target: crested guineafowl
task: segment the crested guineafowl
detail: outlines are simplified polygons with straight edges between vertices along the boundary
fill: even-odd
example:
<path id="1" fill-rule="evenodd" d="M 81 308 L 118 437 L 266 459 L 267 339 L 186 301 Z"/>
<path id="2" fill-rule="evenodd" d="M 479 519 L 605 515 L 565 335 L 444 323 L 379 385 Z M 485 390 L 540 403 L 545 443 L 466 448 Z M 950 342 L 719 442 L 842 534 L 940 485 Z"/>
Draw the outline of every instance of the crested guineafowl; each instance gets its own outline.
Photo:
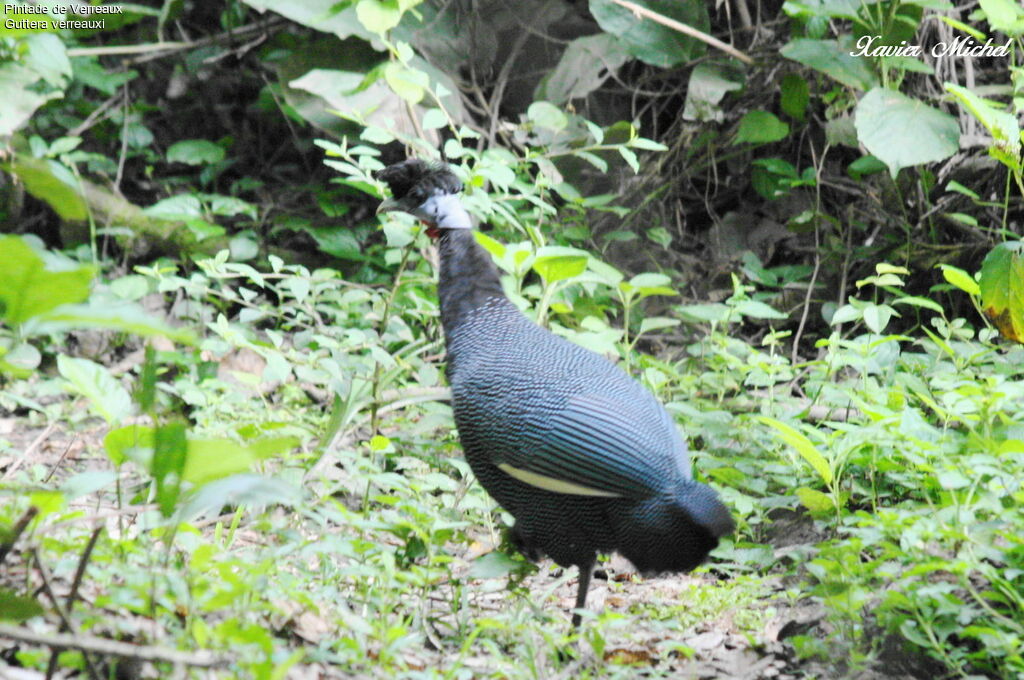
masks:
<path id="1" fill-rule="evenodd" d="M 517 520 L 511 534 L 518 547 L 533 560 L 542 552 L 562 566 L 576 565 L 580 571 L 576 610 L 583 610 L 597 553 L 620 552 L 642 572 L 676 572 L 693 570 L 735 525 L 715 491 L 692 478 L 687 446 L 668 413 L 653 395 L 613 363 L 534 324 L 505 297 L 496 266 L 474 237 L 470 217 L 460 202 L 461 183 L 446 165 L 410 159 L 378 171 L 377 178 L 388 184 L 394 196 L 382 203 L 378 211 L 405 211 L 427 223 L 427 234 L 437 240 L 440 259 L 439 300 L 447 348 L 447 375 L 451 386 L 454 417 L 466 458 L 482 486 Z M 574 626 L 581 620 L 578 611 L 573 616 Z"/>

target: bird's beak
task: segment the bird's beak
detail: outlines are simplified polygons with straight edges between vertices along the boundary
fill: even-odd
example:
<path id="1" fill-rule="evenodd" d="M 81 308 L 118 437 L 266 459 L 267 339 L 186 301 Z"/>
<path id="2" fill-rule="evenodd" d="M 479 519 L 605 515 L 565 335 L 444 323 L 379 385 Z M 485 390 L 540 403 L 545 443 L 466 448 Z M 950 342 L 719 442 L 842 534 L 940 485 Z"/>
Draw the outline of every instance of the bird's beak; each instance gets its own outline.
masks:
<path id="1" fill-rule="evenodd" d="M 392 211 L 401 210 L 401 207 L 398 201 L 393 198 L 387 198 L 379 204 L 376 210 L 376 214 L 380 214 Z"/>

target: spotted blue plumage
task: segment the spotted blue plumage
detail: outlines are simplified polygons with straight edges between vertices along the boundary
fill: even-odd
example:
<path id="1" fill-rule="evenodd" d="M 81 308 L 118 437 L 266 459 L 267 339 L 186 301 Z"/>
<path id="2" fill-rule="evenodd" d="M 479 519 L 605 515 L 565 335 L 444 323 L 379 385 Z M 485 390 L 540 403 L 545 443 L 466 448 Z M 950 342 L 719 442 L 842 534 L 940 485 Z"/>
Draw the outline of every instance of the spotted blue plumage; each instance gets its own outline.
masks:
<path id="1" fill-rule="evenodd" d="M 723 536 L 734 529 L 730 515 L 712 488 L 693 480 L 687 447 L 671 417 L 650 392 L 605 358 L 550 333 L 527 319 L 504 295 L 497 270 L 466 224 L 467 217 L 456 201 L 435 202 L 461 213 L 451 222 L 461 227 L 439 229 L 440 280 L 439 294 L 455 420 L 467 460 L 482 486 L 516 519 L 514 535 L 522 550 L 533 558 L 544 552 L 562 566 L 575 565 L 581 570 L 576 608 L 583 608 L 596 553 L 619 551 L 644 572 L 687 571 L 700 564 Z M 408 161 L 381 171 L 381 179 L 395 178 L 390 208 L 421 214 L 422 196 L 453 195 L 459 183 L 446 167 Z"/>

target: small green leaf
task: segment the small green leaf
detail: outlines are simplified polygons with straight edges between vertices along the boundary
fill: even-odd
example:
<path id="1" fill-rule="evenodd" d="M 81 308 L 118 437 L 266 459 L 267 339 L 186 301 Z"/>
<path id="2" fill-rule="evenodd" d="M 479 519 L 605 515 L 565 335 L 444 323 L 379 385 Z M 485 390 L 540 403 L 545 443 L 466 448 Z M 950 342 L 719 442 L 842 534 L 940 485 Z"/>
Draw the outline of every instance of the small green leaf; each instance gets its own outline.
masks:
<path id="1" fill-rule="evenodd" d="M 784 113 L 794 120 L 803 121 L 810 99 L 808 82 L 797 73 L 788 73 L 782 78 L 780 105 Z"/>
<path id="2" fill-rule="evenodd" d="M 939 264 L 938 267 L 942 270 L 945 280 L 957 288 L 973 296 L 980 296 L 981 290 L 977 282 L 965 271 L 951 265 Z"/>
<path id="3" fill-rule="evenodd" d="M 765 111 L 756 110 L 749 112 L 741 119 L 736 137 L 733 142 L 734 145 L 745 143 L 762 144 L 778 141 L 785 138 L 789 133 L 789 125 L 778 119 L 775 115 Z"/>

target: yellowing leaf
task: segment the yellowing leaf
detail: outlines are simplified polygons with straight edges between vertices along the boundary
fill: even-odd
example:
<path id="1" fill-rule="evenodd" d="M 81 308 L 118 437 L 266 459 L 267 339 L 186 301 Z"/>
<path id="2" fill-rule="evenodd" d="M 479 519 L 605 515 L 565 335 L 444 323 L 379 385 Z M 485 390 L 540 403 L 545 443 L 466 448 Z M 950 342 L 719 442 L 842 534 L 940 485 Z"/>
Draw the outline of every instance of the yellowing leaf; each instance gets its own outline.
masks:
<path id="1" fill-rule="evenodd" d="M 983 262 L 979 287 L 983 312 L 993 321 L 1004 338 L 1024 344 L 1024 241 L 1000 243 L 988 254 Z"/>

